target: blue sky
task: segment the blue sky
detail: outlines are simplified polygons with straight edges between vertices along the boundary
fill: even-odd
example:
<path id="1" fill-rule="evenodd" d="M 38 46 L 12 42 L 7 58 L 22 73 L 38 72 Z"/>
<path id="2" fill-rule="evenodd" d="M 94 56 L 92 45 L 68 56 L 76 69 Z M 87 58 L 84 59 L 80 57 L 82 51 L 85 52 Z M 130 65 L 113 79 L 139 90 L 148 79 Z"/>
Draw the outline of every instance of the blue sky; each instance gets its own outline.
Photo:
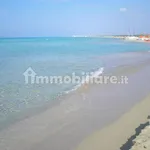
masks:
<path id="1" fill-rule="evenodd" d="M 19 36 L 19 37 L 40 36 L 60 36 L 81 35 L 85 35 L 114 34 L 127 34 L 130 28 L 131 32 L 140 33 L 150 33 L 150 0 L 0 0 L 0 36 L 14 37 Z"/>

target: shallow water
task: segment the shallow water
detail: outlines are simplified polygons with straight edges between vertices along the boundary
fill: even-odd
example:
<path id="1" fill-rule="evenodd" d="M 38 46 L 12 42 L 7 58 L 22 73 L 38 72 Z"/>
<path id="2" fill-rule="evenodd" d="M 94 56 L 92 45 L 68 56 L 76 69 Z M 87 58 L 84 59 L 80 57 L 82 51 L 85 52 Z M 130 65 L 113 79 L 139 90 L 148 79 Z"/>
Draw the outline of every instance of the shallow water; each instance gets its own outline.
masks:
<path id="1" fill-rule="evenodd" d="M 143 59 L 139 53 L 135 54 L 134 52 L 141 51 L 148 51 L 150 48 L 150 44 L 140 43 L 132 43 L 114 39 L 92 38 L 12 38 L 8 39 L 0 39 L 0 105 L 0 126 L 6 122 L 8 123 L 15 119 L 15 116 L 30 109 L 44 106 L 46 103 L 51 101 L 61 93 L 65 91 L 69 91 L 77 85 L 73 84 L 43 84 L 45 85 L 37 84 L 29 84 L 25 85 L 25 79 L 23 73 L 30 67 L 40 76 L 54 76 L 52 75 L 61 76 L 70 75 L 74 71 L 77 75 L 81 75 L 81 72 L 94 72 L 103 67 L 105 71 L 105 69 L 120 65 L 130 64 Z M 124 52 L 132 52 L 128 54 L 124 55 Z"/>

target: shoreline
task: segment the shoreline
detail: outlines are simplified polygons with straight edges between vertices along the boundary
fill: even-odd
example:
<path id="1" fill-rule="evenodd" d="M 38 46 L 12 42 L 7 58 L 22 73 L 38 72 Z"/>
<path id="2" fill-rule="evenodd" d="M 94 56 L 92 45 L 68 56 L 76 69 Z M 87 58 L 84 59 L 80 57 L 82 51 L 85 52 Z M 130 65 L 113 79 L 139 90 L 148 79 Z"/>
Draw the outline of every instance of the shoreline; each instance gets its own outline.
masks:
<path id="1" fill-rule="evenodd" d="M 86 141 L 90 137 L 91 140 L 87 143 L 83 144 L 83 148 L 90 143 L 96 146 L 94 142 L 96 141 L 101 147 L 103 143 L 112 147 L 113 147 L 115 142 L 113 136 L 117 136 L 119 141 L 115 146 L 118 146 L 120 141 L 124 143 L 127 142 L 123 139 L 128 137 L 127 136 L 120 138 L 120 136 L 124 135 L 124 128 L 118 132 L 117 129 L 123 127 L 119 124 L 116 129 L 112 127 L 114 126 L 119 117 L 124 122 L 124 119 L 121 118 L 127 114 L 131 115 L 130 111 L 136 104 L 141 106 L 141 100 L 149 94 L 150 85 L 146 85 L 148 84 L 147 80 L 150 75 L 150 62 L 149 60 L 139 63 L 126 67 L 121 68 L 112 73 L 116 75 L 128 75 L 130 78 L 130 85 L 91 85 L 85 92 L 86 98 L 87 99 L 83 100 L 82 93 L 78 90 L 71 94 L 66 96 L 64 100 L 62 100 L 56 105 L 34 116 L 25 119 L 11 126 L 6 130 L 0 132 L 0 149 L 6 149 L 11 147 L 11 150 L 47 150 L 51 149 L 62 150 L 71 150 L 75 148 L 75 147 L 82 148 L 82 144 L 78 147 L 82 141 Z M 95 132 L 100 134 L 94 141 L 91 137 L 95 136 Z M 131 130 L 127 123 L 126 128 Z M 108 137 L 110 137 L 110 142 L 108 145 Z M 116 134 L 112 132 L 116 130 Z M 131 123 L 133 118 L 131 116 Z M 139 123 L 141 120 L 136 121 Z M 98 138 L 100 137 L 102 136 L 102 139 Z M 102 141 L 105 139 L 107 141 Z M 142 81 L 139 79 L 143 79 Z M 147 107 L 150 105 L 146 105 Z M 104 135 L 106 136 L 104 139 Z"/>
<path id="2" fill-rule="evenodd" d="M 146 60 L 149 60 L 150 57 L 148 56 L 149 52 L 149 50 L 145 50 L 147 51 L 136 51 L 122 52 L 114 54 L 110 54 L 106 56 L 104 55 L 98 57 L 98 59 L 102 60 L 107 62 L 106 63 L 106 67 L 104 67 L 104 74 L 108 75 L 111 71 L 112 74 L 116 72 L 115 70 L 120 70 L 120 68 L 122 68 L 124 69 L 129 67 L 133 65 L 134 63 L 135 65 L 138 63 L 140 64 Z M 33 116 L 35 116 L 44 111 L 53 107 L 54 106 L 59 105 L 61 100 L 63 99 L 67 99 L 71 95 L 77 91 L 80 91 L 80 88 L 82 88 L 82 86 L 77 85 L 75 86 L 74 86 L 70 89 L 66 91 L 64 91 L 58 94 L 59 95 L 51 99 L 51 101 L 46 103 L 42 106 L 37 107 L 30 109 L 30 108 L 18 114 L 17 115 L 12 113 L 11 117 L 10 115 L 11 120 L 8 120 L 8 122 L 3 122 L 5 123 L 0 124 L 0 131 L 4 130 L 12 125 L 25 119 L 27 119 Z M 109 65 L 111 61 L 115 62 L 116 58 L 119 60 L 114 66 L 112 65 L 111 67 L 107 65 L 108 63 Z M 134 61 L 134 59 L 136 60 L 131 63 L 132 58 Z M 98 69 L 94 71 L 96 72 L 100 69 Z M 105 60 L 109 60 L 109 62 L 108 62 Z M 127 61 L 125 60 L 127 57 Z M 90 85 L 91 87 L 94 85 Z M 74 87 L 78 87 L 77 89 Z M 120 61 L 124 60 L 123 61 L 123 62 Z M 105 58 L 106 57 L 108 58 Z"/>
<path id="3" fill-rule="evenodd" d="M 7 123 L 1 126 L 0 131 L 0 132 L 14 125 L 18 122 L 22 121 L 31 117 L 37 116 L 38 114 L 42 113 L 46 110 L 51 109 L 51 108 L 56 106 L 60 104 L 62 100 L 68 99 L 71 95 L 77 94 L 78 91 L 83 88 L 83 85 L 76 85 L 76 86 L 67 91 L 65 91 L 62 93 L 58 94 L 58 96 L 54 98 L 53 98 L 51 102 L 48 102 L 41 107 L 34 108 L 31 110 L 32 109 L 28 109 L 24 112 L 21 112 L 19 115 L 15 116 L 14 116 L 15 114 L 11 116 L 14 120 Z M 131 70 L 135 72 L 138 69 L 132 69 L 135 65 L 136 67 L 134 68 L 139 68 L 139 69 L 143 66 L 148 62 L 149 62 L 150 57 L 144 57 L 149 53 L 148 49 L 147 51 L 133 51 L 129 52 L 117 53 L 112 55 L 108 55 L 108 57 L 111 57 L 114 59 L 116 56 L 117 55 L 119 57 L 124 57 L 124 56 L 128 58 L 128 57 L 132 55 L 134 59 L 135 56 L 135 58 L 139 56 L 143 59 L 140 60 L 140 58 L 138 61 L 136 60 L 135 64 L 127 63 L 127 61 L 124 65 L 118 64 L 117 65 L 117 66 L 108 67 L 105 68 L 103 73 L 102 74 L 107 76 L 108 74 L 110 77 L 111 73 L 113 75 L 121 75 L 121 73 L 128 72 L 129 74 L 130 70 Z M 90 87 L 91 88 L 96 85 L 91 84 L 93 85 L 89 85 Z M 103 56 L 100 56 L 100 60 L 102 58 L 103 60 Z M 142 57 L 143 55 L 144 59 Z M 139 66 L 137 64 L 138 62 Z M 110 58 L 106 58 L 108 59 Z M 76 88 L 77 87 L 79 88 Z"/>

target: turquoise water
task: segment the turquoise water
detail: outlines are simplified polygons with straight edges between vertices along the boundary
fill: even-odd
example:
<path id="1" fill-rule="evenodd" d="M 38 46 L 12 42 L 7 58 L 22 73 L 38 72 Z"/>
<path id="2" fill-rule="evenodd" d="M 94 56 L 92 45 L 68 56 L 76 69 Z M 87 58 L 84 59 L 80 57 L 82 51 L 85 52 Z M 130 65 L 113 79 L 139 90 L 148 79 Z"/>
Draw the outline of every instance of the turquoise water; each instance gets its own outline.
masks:
<path id="1" fill-rule="evenodd" d="M 79 75 L 82 71 L 86 72 L 95 71 L 102 67 L 107 68 L 123 63 L 132 62 L 134 61 L 131 56 L 130 60 L 125 57 L 120 57 L 120 54 L 124 54 L 124 52 L 144 51 L 148 51 L 150 48 L 150 44 L 140 43 L 132 43 L 114 39 L 92 38 L 7 38 L 3 39 L 0 39 L 0 126 L 6 122 L 14 119 L 16 115 L 31 109 L 43 106 L 45 103 L 52 101 L 58 94 L 71 89 L 76 85 L 70 84 L 59 84 L 30 85 L 32 84 L 25 85 L 25 80 L 23 74 L 27 68 L 31 67 L 37 74 L 41 76 L 63 75 L 69 75 L 73 72 Z"/>

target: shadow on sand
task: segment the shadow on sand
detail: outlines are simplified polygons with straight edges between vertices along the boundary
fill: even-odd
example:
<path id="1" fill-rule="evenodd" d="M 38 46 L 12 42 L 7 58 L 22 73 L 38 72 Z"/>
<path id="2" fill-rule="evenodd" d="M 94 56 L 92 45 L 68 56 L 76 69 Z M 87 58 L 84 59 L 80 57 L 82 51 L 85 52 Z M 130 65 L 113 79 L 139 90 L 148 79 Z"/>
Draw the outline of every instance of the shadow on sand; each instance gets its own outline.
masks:
<path id="1" fill-rule="evenodd" d="M 149 122 L 144 123 L 146 124 L 140 124 L 140 126 L 135 129 L 136 133 L 128 139 L 128 141 L 123 145 L 122 146 L 120 149 L 121 150 L 127 150 L 131 149 L 133 145 L 133 141 L 136 137 L 137 136 L 138 136 L 145 127 L 149 125 Z"/>

